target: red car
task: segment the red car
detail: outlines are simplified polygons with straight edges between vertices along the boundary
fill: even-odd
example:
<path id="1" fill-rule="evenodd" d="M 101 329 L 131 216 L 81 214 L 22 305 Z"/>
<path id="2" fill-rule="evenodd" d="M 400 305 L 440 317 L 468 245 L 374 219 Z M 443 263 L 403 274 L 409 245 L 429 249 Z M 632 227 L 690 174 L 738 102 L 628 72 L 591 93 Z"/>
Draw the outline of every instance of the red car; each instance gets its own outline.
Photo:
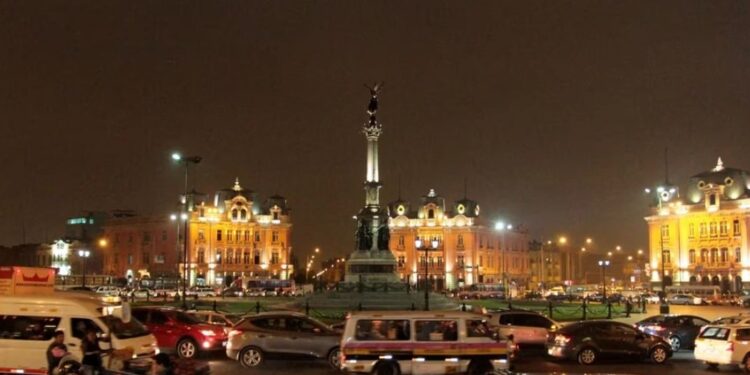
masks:
<path id="1" fill-rule="evenodd" d="M 135 318 L 148 327 L 149 331 L 154 335 L 161 350 L 168 351 L 176 351 L 177 355 L 183 358 L 194 358 L 200 351 L 225 350 L 227 339 L 227 335 L 222 327 L 202 322 L 193 316 L 177 309 L 160 307 L 140 307 L 132 309 L 132 314 Z"/>

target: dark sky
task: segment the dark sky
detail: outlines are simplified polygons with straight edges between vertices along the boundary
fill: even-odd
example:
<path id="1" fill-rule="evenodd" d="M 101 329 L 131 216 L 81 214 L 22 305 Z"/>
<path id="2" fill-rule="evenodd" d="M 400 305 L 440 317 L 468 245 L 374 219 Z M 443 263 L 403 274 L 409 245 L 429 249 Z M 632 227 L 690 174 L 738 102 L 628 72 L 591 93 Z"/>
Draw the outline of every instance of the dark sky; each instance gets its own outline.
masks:
<path id="1" fill-rule="evenodd" d="M 663 148 L 670 148 L 672 180 L 679 182 L 714 165 L 720 155 L 726 165 L 750 170 L 750 3 L 739 1 L 516 1 L 271 1 L 0 1 L 0 244 L 21 243 L 23 222 L 30 242 L 61 236 L 65 219 L 84 210 L 131 208 L 146 213 L 167 215 L 182 187 L 181 170 L 169 161 L 173 149 L 205 157 L 197 171 L 199 190 L 210 192 L 232 185 L 234 178 L 262 195 L 283 194 L 294 209 L 294 248 L 301 256 L 317 245 L 327 255 L 343 255 L 353 249 L 353 216 L 364 203 L 365 141 L 361 133 L 368 97 L 364 82 L 385 81 L 379 118 L 384 125 L 380 160 L 384 200 L 395 200 L 400 176 L 403 197 L 416 200 L 433 188 L 450 200 L 462 198 L 464 177 L 469 180 L 469 196 L 479 201 L 486 217 L 526 225 L 537 239 L 565 233 L 575 241 L 592 235 L 602 249 L 621 244 L 628 250 L 646 245 L 644 187 L 663 180 Z"/>

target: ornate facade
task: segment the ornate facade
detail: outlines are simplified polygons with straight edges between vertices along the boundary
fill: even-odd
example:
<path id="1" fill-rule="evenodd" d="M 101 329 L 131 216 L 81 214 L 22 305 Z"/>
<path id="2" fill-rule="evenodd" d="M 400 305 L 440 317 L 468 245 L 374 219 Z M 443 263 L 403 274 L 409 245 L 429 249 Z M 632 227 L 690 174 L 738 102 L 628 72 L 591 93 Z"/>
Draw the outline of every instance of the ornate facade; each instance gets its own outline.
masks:
<path id="1" fill-rule="evenodd" d="M 232 188 L 223 190 L 217 193 L 212 206 L 203 203 L 195 208 L 189 215 L 188 238 L 190 276 L 193 283 L 211 285 L 228 284 L 234 280 L 260 278 L 289 279 L 293 272 L 290 262 L 291 242 L 291 220 L 285 198 L 277 195 L 272 196 L 260 204 L 254 201 L 252 192 L 243 189 L 237 180 Z"/>
<path id="2" fill-rule="evenodd" d="M 675 284 L 719 285 L 725 290 L 739 290 L 750 281 L 750 262 L 748 228 L 750 224 L 750 171 L 724 167 L 720 158 L 715 168 L 691 177 L 685 195 L 681 197 L 676 187 L 664 186 L 657 189 L 651 215 L 645 218 L 648 224 L 650 253 L 650 262 L 645 265 L 653 286 L 660 287 L 662 279 L 662 260 L 664 269 L 664 281 L 666 285 Z"/>
<path id="3" fill-rule="evenodd" d="M 397 271 L 402 281 L 407 281 L 413 284 L 421 284 L 428 273 L 431 287 L 438 290 L 450 290 L 479 283 L 505 283 L 525 288 L 529 279 L 528 235 L 525 230 L 508 226 L 495 228 L 494 224 L 490 227 L 485 226 L 480 218 L 480 207 L 476 202 L 465 198 L 457 201 L 447 208 L 444 197 L 439 197 L 433 189 L 422 198 L 420 206 L 412 207 L 409 202 L 399 199 L 389 205 L 390 248 L 397 260 Z M 422 248 L 416 249 L 416 239 L 422 240 Z M 432 241 L 436 241 L 437 247 L 432 247 Z"/>

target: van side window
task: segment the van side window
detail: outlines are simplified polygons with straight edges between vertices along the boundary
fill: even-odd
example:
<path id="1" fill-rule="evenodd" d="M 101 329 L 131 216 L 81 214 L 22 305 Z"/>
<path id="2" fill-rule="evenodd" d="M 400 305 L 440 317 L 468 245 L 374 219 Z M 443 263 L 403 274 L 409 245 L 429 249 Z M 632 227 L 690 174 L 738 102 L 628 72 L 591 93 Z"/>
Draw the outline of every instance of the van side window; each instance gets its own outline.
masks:
<path id="1" fill-rule="evenodd" d="M 86 333 L 90 328 L 98 332 L 101 332 L 101 329 L 93 321 L 89 319 L 77 318 L 71 318 L 71 328 L 73 332 L 72 335 L 78 339 L 82 339 L 85 337 Z"/>
<path id="2" fill-rule="evenodd" d="M 355 332 L 356 339 L 361 341 L 384 340 L 392 341 L 395 340 L 409 340 L 410 336 L 410 326 L 408 320 L 388 320 L 367 319 L 357 321 Z"/>
<path id="3" fill-rule="evenodd" d="M 735 339 L 739 341 L 746 341 L 750 340 L 750 329 L 737 329 Z"/>
<path id="4" fill-rule="evenodd" d="M 499 324 L 504 325 L 513 325 L 514 323 L 514 316 L 511 314 L 503 314 L 505 315 L 501 315 L 499 320 Z"/>
<path id="5" fill-rule="evenodd" d="M 58 326 L 61 319 L 57 317 L 13 316 L 15 315 L 0 315 L 0 339 L 31 340 L 47 341 L 52 339 L 54 333 Z"/>
<path id="6" fill-rule="evenodd" d="M 454 320 L 424 320 L 415 322 L 415 326 L 417 337 L 417 341 L 457 341 L 458 337 L 457 322 Z"/>
<path id="7" fill-rule="evenodd" d="M 466 320 L 467 337 L 492 337 L 492 330 L 488 326 L 486 322 L 482 320 Z"/>

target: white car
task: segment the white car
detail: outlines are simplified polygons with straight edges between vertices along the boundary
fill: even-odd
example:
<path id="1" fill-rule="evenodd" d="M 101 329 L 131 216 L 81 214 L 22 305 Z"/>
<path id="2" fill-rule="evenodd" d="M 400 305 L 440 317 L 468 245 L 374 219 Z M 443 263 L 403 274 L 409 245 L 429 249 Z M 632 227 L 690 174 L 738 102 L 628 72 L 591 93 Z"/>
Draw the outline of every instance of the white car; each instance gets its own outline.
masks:
<path id="1" fill-rule="evenodd" d="M 188 297 L 189 296 L 208 297 L 214 297 L 216 296 L 216 292 L 214 288 L 205 286 L 199 286 L 193 288 L 187 292 Z"/>
<path id="2" fill-rule="evenodd" d="M 95 289 L 95 293 L 102 294 L 108 296 L 119 296 L 121 292 L 121 289 L 117 287 L 113 286 L 100 286 Z"/>
<path id="3" fill-rule="evenodd" d="M 558 323 L 540 314 L 529 311 L 514 311 L 510 311 L 494 312 L 489 314 L 488 324 L 493 327 L 497 327 L 501 337 L 512 337 L 515 344 L 545 345 L 549 332 L 557 330 L 560 326 Z"/>
<path id="4" fill-rule="evenodd" d="M 684 294 L 678 294 L 670 296 L 666 299 L 668 304 L 679 305 L 701 305 L 703 302 L 701 298 L 695 296 Z"/>
<path id="5" fill-rule="evenodd" d="M 695 343 L 694 355 L 696 360 L 702 361 L 707 364 L 710 368 L 715 368 L 719 365 L 740 365 L 746 372 L 750 370 L 750 357 L 746 354 L 750 352 L 750 325 L 740 324 L 736 325 L 709 325 L 701 332 Z"/>

